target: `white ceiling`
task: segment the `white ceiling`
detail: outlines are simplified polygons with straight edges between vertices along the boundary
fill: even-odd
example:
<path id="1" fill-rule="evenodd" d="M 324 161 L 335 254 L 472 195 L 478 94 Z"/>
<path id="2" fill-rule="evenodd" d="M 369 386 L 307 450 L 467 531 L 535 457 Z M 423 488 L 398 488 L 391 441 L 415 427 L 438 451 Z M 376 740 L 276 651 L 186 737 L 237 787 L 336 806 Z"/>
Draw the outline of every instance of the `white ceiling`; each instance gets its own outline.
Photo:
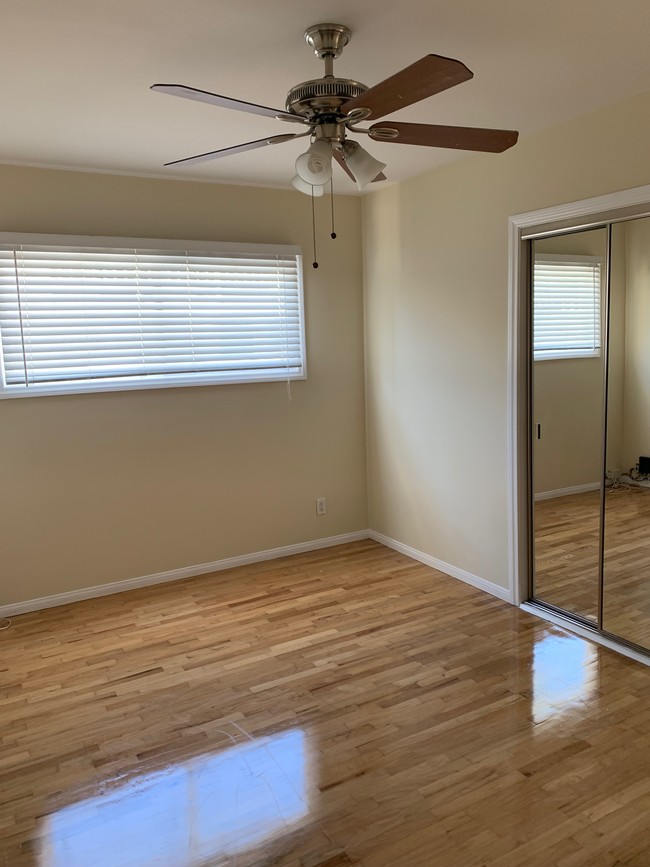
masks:
<path id="1" fill-rule="evenodd" d="M 335 65 L 335 74 L 372 85 L 430 52 L 462 60 L 475 73 L 475 79 L 404 110 L 392 117 L 410 121 L 519 129 L 522 136 L 650 89 L 648 54 L 650 5 L 646 0 L 499 0 L 285 0 L 107 0 L 3 0 L 0 63 L 0 162 L 4 162 L 275 186 L 289 186 L 295 157 L 305 149 L 305 140 L 266 148 L 187 168 L 162 169 L 166 161 L 297 129 L 282 122 L 149 92 L 153 82 L 179 83 L 282 109 L 288 88 L 301 81 L 321 76 L 323 67 L 302 36 L 307 26 L 324 21 L 346 24 L 353 38 Z M 389 180 L 402 180 L 459 157 L 456 151 L 363 141 L 373 155 L 388 163 Z M 355 192 L 355 186 L 339 171 L 334 182 L 339 192 Z"/>

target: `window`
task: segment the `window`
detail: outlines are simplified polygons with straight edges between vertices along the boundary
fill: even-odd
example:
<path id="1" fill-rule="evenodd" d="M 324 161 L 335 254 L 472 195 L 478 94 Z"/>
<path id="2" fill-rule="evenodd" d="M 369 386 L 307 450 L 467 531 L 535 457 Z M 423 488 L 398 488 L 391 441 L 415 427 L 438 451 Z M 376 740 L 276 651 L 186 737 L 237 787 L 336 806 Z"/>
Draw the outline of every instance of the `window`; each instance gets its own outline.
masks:
<path id="1" fill-rule="evenodd" d="M 57 236 L 9 235 L 0 233 L 0 297 L 1 397 L 237 382 L 253 382 L 301 378 L 305 375 L 303 309 L 300 251 L 298 247 Z"/>
<path id="2" fill-rule="evenodd" d="M 565 358 L 598 357 L 601 350 L 601 278 L 602 262 L 598 257 L 588 256 L 539 254 L 535 256 L 533 286 L 534 356 L 535 360 Z"/>

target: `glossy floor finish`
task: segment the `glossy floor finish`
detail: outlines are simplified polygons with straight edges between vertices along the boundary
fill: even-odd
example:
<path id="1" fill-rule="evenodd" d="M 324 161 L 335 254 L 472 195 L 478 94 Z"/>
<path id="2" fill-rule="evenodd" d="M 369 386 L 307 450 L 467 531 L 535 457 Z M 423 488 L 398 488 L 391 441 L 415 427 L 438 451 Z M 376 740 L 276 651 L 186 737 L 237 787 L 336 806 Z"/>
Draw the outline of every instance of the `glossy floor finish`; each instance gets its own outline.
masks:
<path id="1" fill-rule="evenodd" d="M 1 640 L 0 864 L 4 867 L 262 867 L 397 867 L 647 867 L 650 862 L 650 696 L 650 669 L 563 631 L 371 541 L 367 541 L 17 617 Z"/>

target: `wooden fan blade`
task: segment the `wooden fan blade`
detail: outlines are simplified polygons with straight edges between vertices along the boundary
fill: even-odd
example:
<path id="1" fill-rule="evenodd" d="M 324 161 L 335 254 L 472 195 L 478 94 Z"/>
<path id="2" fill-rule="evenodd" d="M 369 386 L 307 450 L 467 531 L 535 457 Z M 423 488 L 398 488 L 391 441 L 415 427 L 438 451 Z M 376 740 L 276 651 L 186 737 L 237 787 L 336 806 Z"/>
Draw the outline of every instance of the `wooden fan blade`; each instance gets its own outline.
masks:
<path id="1" fill-rule="evenodd" d="M 293 139 L 303 137 L 299 134 L 283 134 L 249 142 L 239 145 L 221 149 L 215 151 L 173 161 L 163 164 L 169 166 L 181 164 L 194 164 L 219 158 L 262 147 L 269 145 L 282 143 Z"/>
<path id="2" fill-rule="evenodd" d="M 349 177 L 356 183 L 356 179 L 350 170 L 341 152 L 333 148 L 333 153 L 334 157 L 337 162 Z M 373 183 L 387 179 L 383 172 L 373 179 Z"/>
<path id="3" fill-rule="evenodd" d="M 301 122 L 305 121 L 298 116 L 285 111 L 238 100 L 186 86 L 177 84 L 155 84 L 150 87 L 152 91 L 164 93 L 206 103 L 217 106 L 280 119 L 286 119 Z"/>
<path id="4" fill-rule="evenodd" d="M 430 54 L 371 88 L 363 94 L 352 99 L 343 105 L 343 111 L 348 115 L 352 109 L 362 108 L 370 110 L 368 117 L 379 118 L 471 79 L 474 75 L 464 64 L 457 60 L 436 55 Z"/>
<path id="5" fill-rule="evenodd" d="M 369 135 L 373 140 L 406 144 L 487 152 L 502 152 L 514 145 L 518 139 L 518 131 L 493 129 L 390 122 L 381 122 L 370 127 Z"/>

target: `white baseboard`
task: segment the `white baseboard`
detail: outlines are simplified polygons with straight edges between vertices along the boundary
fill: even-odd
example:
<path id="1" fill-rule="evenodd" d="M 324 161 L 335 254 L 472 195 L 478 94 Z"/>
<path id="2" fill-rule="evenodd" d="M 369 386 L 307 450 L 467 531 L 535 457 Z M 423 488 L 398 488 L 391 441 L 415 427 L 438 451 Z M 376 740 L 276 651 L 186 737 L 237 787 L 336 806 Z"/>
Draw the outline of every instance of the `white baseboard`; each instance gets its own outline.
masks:
<path id="1" fill-rule="evenodd" d="M 13 616 L 144 587 L 211 573 L 249 564 L 321 549 L 370 538 L 401 553 L 512 604 L 512 596 L 510 590 L 488 581 L 372 530 L 361 530 L 354 532 L 310 541 L 167 571 L 61 593 L 53 595 L 0 606 L 0 618 Z"/>
<path id="2" fill-rule="evenodd" d="M 369 530 L 358 531 L 267 550 L 206 563 L 95 586 L 11 604 L 0 607 L 0 618 L 8 617 L 97 597 L 109 595 L 147 586 L 174 581 L 249 564 L 307 552 L 369 538 Z"/>
<path id="3" fill-rule="evenodd" d="M 600 482 L 596 482 L 569 487 L 537 493 L 534 496 L 534 500 L 536 501 L 558 498 L 586 492 L 595 491 L 599 490 L 601 486 Z"/>
<path id="4" fill-rule="evenodd" d="M 375 531 L 370 530 L 368 535 L 371 539 L 391 548 L 450 576 L 458 579 L 498 598 L 512 604 L 513 600 L 511 590 L 479 577 L 429 555 Z"/>

